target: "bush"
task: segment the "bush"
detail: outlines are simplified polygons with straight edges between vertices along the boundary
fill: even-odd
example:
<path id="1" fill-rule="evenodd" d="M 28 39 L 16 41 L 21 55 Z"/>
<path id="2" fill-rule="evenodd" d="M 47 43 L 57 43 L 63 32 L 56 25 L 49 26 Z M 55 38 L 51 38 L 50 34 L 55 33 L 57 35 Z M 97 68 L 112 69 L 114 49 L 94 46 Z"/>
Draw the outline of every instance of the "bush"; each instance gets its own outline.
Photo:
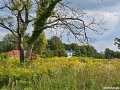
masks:
<path id="1" fill-rule="evenodd" d="M 53 51 L 49 50 L 46 50 L 43 56 L 41 57 L 48 58 L 46 57 L 50 58 L 55 56 L 54 55 Z"/>
<path id="2" fill-rule="evenodd" d="M 9 55 L 6 53 L 1 53 L 0 56 L 1 59 L 8 59 Z"/>

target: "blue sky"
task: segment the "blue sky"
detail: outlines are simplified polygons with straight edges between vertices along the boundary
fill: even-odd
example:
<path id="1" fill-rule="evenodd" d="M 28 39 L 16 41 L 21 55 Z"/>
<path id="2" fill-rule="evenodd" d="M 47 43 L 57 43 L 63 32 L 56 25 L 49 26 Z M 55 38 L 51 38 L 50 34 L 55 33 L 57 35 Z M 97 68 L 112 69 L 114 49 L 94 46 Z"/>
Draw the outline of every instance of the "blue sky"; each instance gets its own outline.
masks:
<path id="1" fill-rule="evenodd" d="M 103 51 L 106 49 L 104 48 L 109 48 L 116 51 L 120 51 L 120 50 L 117 49 L 117 46 L 114 45 L 114 40 L 116 37 L 120 38 L 120 33 L 119 35 L 120 29 L 120 0 L 105 0 L 102 2 L 99 0 L 98 1 L 97 3 L 97 0 L 67 0 L 65 1 L 74 2 L 69 6 L 73 6 L 71 7 L 76 8 L 76 6 L 80 6 L 88 13 L 92 16 L 96 18 L 96 20 L 98 20 L 104 16 L 104 21 L 106 21 L 107 22 L 106 27 L 107 29 L 108 27 L 108 31 L 104 32 L 104 34 L 100 36 L 99 34 L 99 36 L 92 33 L 92 35 L 90 32 L 89 36 L 96 39 L 93 43 L 90 44 L 92 45 L 96 48 L 98 52 Z M 0 29 L 0 40 L 2 40 L 2 39 L 5 35 L 5 34 L 9 33 L 8 31 L 1 28 Z M 65 37 L 61 40 L 65 43 L 67 43 L 68 42 L 66 37 Z M 52 36 L 50 34 L 49 36 L 47 32 L 47 37 L 48 37 Z M 71 42 L 74 42 L 74 39 L 71 39 Z"/>
<path id="2" fill-rule="evenodd" d="M 98 1 L 97 3 L 97 0 L 69 0 L 67 1 L 73 2 L 74 2 L 74 3 L 73 7 L 80 6 L 83 8 L 84 8 L 85 11 L 89 13 L 98 20 L 104 16 L 104 21 L 108 22 L 106 23 L 106 27 L 108 30 L 102 35 L 96 36 L 98 35 L 92 34 L 88 36 L 95 38 L 96 40 L 92 43 L 90 44 L 92 45 L 96 48 L 98 52 L 106 50 L 104 49 L 106 48 L 110 48 L 111 50 L 120 51 L 117 47 L 117 46 L 114 45 L 114 40 L 116 37 L 120 38 L 120 0 L 103 0 L 103 2 L 102 2 L 99 0 Z"/>

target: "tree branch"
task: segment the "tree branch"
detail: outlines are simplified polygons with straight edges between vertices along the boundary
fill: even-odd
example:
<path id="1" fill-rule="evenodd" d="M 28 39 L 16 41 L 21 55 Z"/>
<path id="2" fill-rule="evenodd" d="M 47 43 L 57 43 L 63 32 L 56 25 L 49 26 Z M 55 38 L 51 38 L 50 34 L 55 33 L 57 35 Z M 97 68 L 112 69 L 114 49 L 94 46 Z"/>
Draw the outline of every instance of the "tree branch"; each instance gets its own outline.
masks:
<path id="1" fill-rule="evenodd" d="M 11 29 L 2 23 L 0 23 L 0 26 L 5 29 L 9 30 L 11 33 L 15 35 L 15 37 L 17 37 L 18 38 L 14 31 L 14 30 Z"/>

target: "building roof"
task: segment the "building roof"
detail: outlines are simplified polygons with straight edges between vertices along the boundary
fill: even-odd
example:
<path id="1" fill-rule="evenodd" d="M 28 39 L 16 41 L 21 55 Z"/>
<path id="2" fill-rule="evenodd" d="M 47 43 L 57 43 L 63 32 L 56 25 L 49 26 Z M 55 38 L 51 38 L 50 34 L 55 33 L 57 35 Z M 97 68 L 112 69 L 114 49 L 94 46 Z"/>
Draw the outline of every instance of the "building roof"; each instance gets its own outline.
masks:
<path id="1" fill-rule="evenodd" d="M 18 50 L 11 50 L 13 51 L 9 51 L 8 54 L 8 55 L 12 57 L 16 56 L 20 56 L 20 51 Z"/>
<path id="2" fill-rule="evenodd" d="M 18 50 L 12 50 L 8 52 L 8 55 L 12 57 L 19 57 L 20 55 L 20 51 Z M 35 54 L 33 51 L 31 54 L 31 56 L 41 56 L 39 54 Z M 26 55 L 27 50 L 24 50 L 24 55 Z"/>

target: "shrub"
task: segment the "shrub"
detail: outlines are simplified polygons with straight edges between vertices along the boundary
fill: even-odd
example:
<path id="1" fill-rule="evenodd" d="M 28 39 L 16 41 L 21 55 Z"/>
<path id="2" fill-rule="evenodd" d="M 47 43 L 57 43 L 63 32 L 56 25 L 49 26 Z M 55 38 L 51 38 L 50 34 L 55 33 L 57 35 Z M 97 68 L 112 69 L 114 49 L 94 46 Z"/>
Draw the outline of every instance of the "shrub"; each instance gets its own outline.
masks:
<path id="1" fill-rule="evenodd" d="M 1 53 L 0 56 L 1 59 L 8 59 L 9 55 L 6 53 Z"/>
<path id="2" fill-rule="evenodd" d="M 46 50 L 43 56 L 41 56 L 45 58 L 48 57 L 49 58 L 54 57 L 54 55 L 53 51 L 49 50 Z"/>

